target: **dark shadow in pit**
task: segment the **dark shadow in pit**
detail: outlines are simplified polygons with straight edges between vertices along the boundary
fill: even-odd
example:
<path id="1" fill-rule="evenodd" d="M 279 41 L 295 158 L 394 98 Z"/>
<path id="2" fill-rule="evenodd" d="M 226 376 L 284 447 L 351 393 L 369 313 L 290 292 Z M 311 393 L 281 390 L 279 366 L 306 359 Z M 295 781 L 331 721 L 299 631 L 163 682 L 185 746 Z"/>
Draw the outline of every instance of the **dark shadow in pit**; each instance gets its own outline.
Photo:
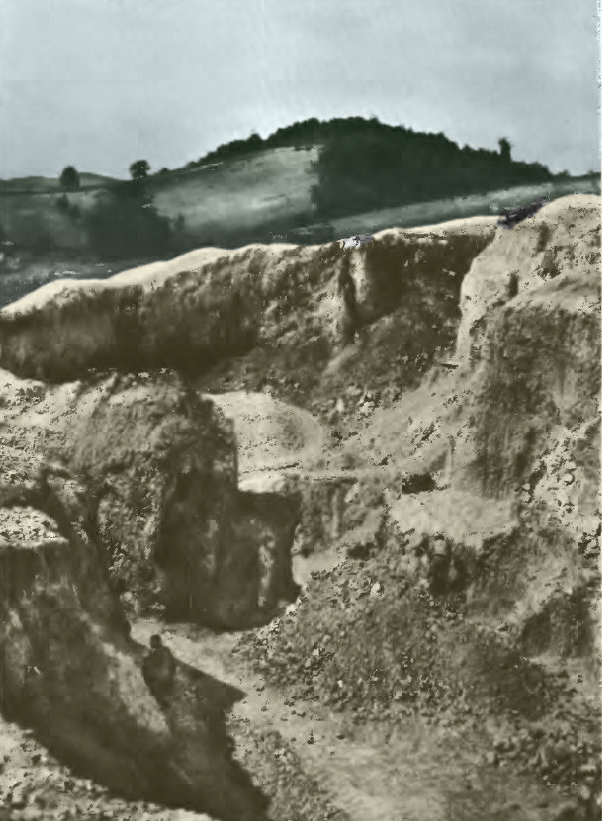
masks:
<path id="1" fill-rule="evenodd" d="M 246 695 L 242 691 L 176 659 L 176 671 L 173 690 L 169 696 L 157 701 L 171 733 L 171 742 L 167 748 L 139 750 L 139 755 L 116 741 L 108 724 L 106 734 L 100 725 L 61 704 L 49 705 L 43 720 L 24 703 L 17 705 L 1 704 L 5 718 L 33 731 L 37 739 L 62 764 L 70 768 L 74 776 L 92 780 L 108 789 L 112 795 L 130 801 L 150 801 L 169 808 L 205 813 L 219 821 L 268 821 L 269 800 L 233 756 L 235 745 L 226 728 L 227 713 Z M 146 648 L 129 640 L 127 648 L 141 664 Z"/>
<path id="2" fill-rule="evenodd" d="M 196 800 L 191 803 L 182 800 L 182 794 L 178 791 L 172 796 L 166 791 L 161 802 L 167 806 L 199 811 L 201 804 L 203 811 L 222 821 L 268 821 L 269 800 L 253 782 L 250 776 L 234 758 L 235 745 L 226 728 L 227 716 L 235 704 L 247 696 L 243 691 L 176 658 L 176 672 L 172 694 L 157 700 L 174 737 L 181 740 L 181 752 L 185 753 L 189 743 L 191 755 L 197 755 L 200 748 L 209 753 L 201 760 L 195 761 L 198 777 L 198 786 L 202 793 L 202 803 Z"/>

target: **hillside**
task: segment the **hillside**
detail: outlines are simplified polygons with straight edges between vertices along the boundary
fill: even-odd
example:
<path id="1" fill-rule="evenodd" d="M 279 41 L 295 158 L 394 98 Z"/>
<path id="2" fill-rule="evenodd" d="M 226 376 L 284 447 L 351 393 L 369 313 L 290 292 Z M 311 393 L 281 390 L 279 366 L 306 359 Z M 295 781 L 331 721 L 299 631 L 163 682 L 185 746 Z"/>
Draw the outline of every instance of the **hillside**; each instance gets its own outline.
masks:
<path id="1" fill-rule="evenodd" d="M 554 175 L 542 165 L 514 162 L 501 142 L 500 152 L 459 146 L 441 135 L 423 134 L 359 118 L 321 122 L 311 120 L 279 130 L 264 140 L 256 136 L 224 145 L 187 167 L 150 173 L 139 201 L 129 195 L 125 181 L 82 172 L 79 191 L 62 192 L 57 179 L 31 178 L 0 181 L 0 240 L 14 242 L 21 252 L 93 257 L 97 260 L 169 256 L 208 244 L 232 248 L 252 242 L 270 242 L 275 235 L 300 243 L 325 242 L 351 229 L 378 230 L 395 224 L 409 227 L 491 212 L 503 205 L 519 206 L 535 192 L 555 197 L 571 193 L 600 193 L 600 183 L 596 174 L 573 180 L 568 174 Z"/>
<path id="2" fill-rule="evenodd" d="M 303 224 L 312 221 L 311 187 L 315 182 L 315 173 L 312 168 L 318 153 L 317 147 L 298 151 L 292 148 L 277 148 L 239 159 L 235 158 L 214 165 L 153 176 L 151 186 L 159 213 L 171 216 L 183 215 L 187 231 L 197 239 L 204 233 L 205 244 L 216 244 L 215 236 L 221 239 L 237 233 L 271 227 L 275 231 L 284 226 Z"/>

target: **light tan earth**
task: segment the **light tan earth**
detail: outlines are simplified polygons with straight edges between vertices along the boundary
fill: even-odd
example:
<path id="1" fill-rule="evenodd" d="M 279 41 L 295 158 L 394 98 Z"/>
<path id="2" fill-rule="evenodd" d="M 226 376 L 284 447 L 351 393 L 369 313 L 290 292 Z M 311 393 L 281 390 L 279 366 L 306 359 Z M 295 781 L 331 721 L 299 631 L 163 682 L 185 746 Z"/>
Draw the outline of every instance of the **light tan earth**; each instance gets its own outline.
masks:
<path id="1" fill-rule="evenodd" d="M 526 780 L 485 768 L 477 745 L 472 746 L 463 732 L 442 734 L 422 722 L 401 732 L 377 728 L 359 729 L 343 717 L 297 699 L 289 703 L 284 694 L 264 684 L 262 677 L 232 663 L 230 652 L 235 636 L 214 637 L 187 625 L 172 625 L 166 629 L 160 623 L 148 621 L 135 624 L 134 636 L 146 644 L 151 633 L 160 630 L 168 647 L 183 661 L 243 690 L 246 698 L 235 706 L 229 722 L 236 727 L 238 758 L 255 760 L 260 754 L 245 737 L 243 726 L 249 722 L 260 732 L 276 734 L 281 740 L 275 754 L 285 758 L 291 749 L 297 755 L 304 771 L 316 781 L 334 805 L 347 813 L 346 817 L 359 821 L 388 821 L 400 818 L 410 821 L 480 821 L 484 817 L 510 821 L 545 821 L 555 800 L 544 787 L 536 788 Z M 155 821 L 208 821 L 209 816 L 183 810 L 171 810 L 146 802 L 127 802 L 90 780 L 78 778 L 54 759 L 34 738 L 14 725 L 4 722 L 0 724 L 0 754 L 5 762 L 0 774 L 0 799 L 14 821 L 26 821 L 77 818 Z M 297 808 L 293 802 L 286 817 L 298 818 Z M 455 750 L 450 761 L 449 749 Z"/>
<path id="2" fill-rule="evenodd" d="M 269 395 L 246 392 L 234 392 L 219 394 L 208 394 L 228 419 L 232 420 L 237 441 L 238 465 L 241 478 L 247 474 L 259 471 L 276 470 L 280 468 L 303 467 L 307 462 L 314 461 L 330 443 L 330 434 L 326 427 L 307 411 L 289 405 Z"/>
<path id="3" fill-rule="evenodd" d="M 236 640 L 235 636 L 212 637 L 187 625 L 171 625 L 164 630 L 165 642 L 180 659 L 244 690 L 245 698 L 233 708 L 230 720 L 248 722 L 263 730 L 277 732 L 298 755 L 305 771 L 315 779 L 336 806 L 358 821 L 424 821 L 481 821 L 483 817 L 521 821 L 538 821 L 549 817 L 547 807 L 554 800 L 543 787 L 536 788 L 520 777 L 489 773 L 483 777 L 479 741 L 461 730 L 441 732 L 419 721 L 401 731 L 379 726 L 358 729 L 344 716 L 302 699 L 287 699 L 286 694 L 266 684 L 262 676 L 235 662 L 229 653 Z M 135 635 L 142 643 L 161 626 L 155 622 L 148 621 L 135 624 Z M 321 563 L 310 561 L 310 567 L 318 569 Z"/>

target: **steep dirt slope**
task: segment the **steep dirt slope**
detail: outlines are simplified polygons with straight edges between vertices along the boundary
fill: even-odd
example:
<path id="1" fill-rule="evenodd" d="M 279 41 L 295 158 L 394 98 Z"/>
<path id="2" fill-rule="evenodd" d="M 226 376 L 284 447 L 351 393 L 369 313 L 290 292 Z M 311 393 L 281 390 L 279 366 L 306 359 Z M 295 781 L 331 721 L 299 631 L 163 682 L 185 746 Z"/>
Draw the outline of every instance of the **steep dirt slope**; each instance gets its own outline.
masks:
<path id="1" fill-rule="evenodd" d="M 372 445 L 377 461 L 391 454 L 399 457 L 412 455 L 414 460 L 437 470 L 446 462 L 449 446 L 448 435 L 457 439 L 456 451 L 463 446 L 460 432 L 475 410 L 482 415 L 481 403 L 486 402 L 488 419 L 481 418 L 481 428 L 496 420 L 499 407 L 511 429 L 516 401 L 534 403 L 530 415 L 551 415 L 542 394 L 549 394 L 557 413 L 578 414 L 583 397 L 571 382 L 572 356 L 579 358 L 580 381 L 587 392 L 588 407 L 584 415 L 591 415 L 597 389 L 595 352 L 598 323 L 598 288 L 600 253 L 600 198 L 576 196 L 556 201 L 511 231 L 499 230 L 486 250 L 478 256 L 462 283 L 460 298 L 461 319 L 451 362 L 456 368 L 434 367 L 418 389 L 407 393 L 389 409 L 374 408 L 358 435 L 358 449 Z M 504 451 L 503 435 L 496 452 L 503 460 L 510 457 Z M 487 393 L 490 378 L 505 382 Z M 526 384 L 528 378 L 537 378 L 537 392 L 532 396 L 533 387 Z M 523 373 L 517 385 L 512 384 L 518 367 Z M 463 463 L 456 452 L 455 464 Z"/>
<path id="2" fill-rule="evenodd" d="M 368 530 L 348 558 L 333 569 L 317 574 L 300 605 L 270 633 L 244 639 L 239 649 L 273 680 L 344 712 L 351 709 L 360 723 L 383 717 L 397 724 L 417 712 L 440 725 L 461 720 L 490 733 L 491 761 L 524 768 L 574 793 L 579 818 L 595 818 L 600 795 L 599 616 L 600 612 L 599 521 L 600 198 L 570 197 L 545 209 L 513 231 L 501 232 L 474 262 L 464 281 L 456 370 L 447 374 L 435 368 L 426 382 L 387 410 L 375 411 L 363 423 L 356 413 L 354 424 L 360 433 L 344 445 L 357 457 L 372 448 L 401 468 L 435 474 L 440 489 L 400 495 L 400 484 L 386 486 L 380 499 L 384 524 L 378 532 Z"/>

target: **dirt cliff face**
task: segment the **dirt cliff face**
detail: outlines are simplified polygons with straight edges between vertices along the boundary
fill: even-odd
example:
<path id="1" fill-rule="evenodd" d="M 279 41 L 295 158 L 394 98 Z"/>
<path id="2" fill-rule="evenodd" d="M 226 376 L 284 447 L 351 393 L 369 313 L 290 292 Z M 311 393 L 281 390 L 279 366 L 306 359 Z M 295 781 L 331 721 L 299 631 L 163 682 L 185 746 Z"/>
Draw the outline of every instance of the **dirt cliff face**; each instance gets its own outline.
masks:
<path id="1" fill-rule="evenodd" d="M 599 476 L 600 313 L 599 250 L 600 223 L 599 198 L 570 197 L 549 206 L 511 231 L 501 231 L 476 260 L 464 280 L 456 366 L 450 374 L 435 369 L 418 389 L 367 419 L 352 450 L 356 455 L 377 448 L 376 464 L 386 462 L 434 476 L 438 488 L 415 492 L 394 481 L 384 491 L 383 532 L 335 568 L 317 574 L 295 612 L 277 622 L 273 629 L 241 643 L 241 650 L 252 659 L 272 660 L 269 675 L 340 710 L 350 709 L 358 722 L 381 717 L 396 723 L 417 712 L 434 721 L 482 724 L 494 715 L 498 733 L 509 733 L 494 755 L 521 762 L 552 782 L 566 785 L 586 780 L 599 750 L 600 709 L 596 686 L 600 669 Z"/>
<path id="2" fill-rule="evenodd" d="M 598 198 L 572 197 L 544 208 L 536 217 L 521 224 L 522 230 L 515 238 L 510 231 L 498 240 L 497 263 L 504 259 L 518 266 L 518 293 L 501 299 L 490 297 L 471 351 L 476 379 L 471 400 L 472 413 L 457 454 L 459 460 L 456 484 L 479 488 L 485 496 L 512 498 L 518 528 L 503 561 L 507 588 L 515 599 L 511 620 L 521 647 L 531 656 L 545 654 L 578 660 L 586 680 L 592 683 L 599 669 L 599 631 L 592 626 L 599 620 L 599 582 L 595 533 L 601 516 L 598 495 L 599 479 L 600 314 L 600 219 Z M 466 278 L 467 289 L 482 281 L 487 257 L 496 251 L 493 243 Z M 469 306 L 462 326 L 474 330 L 473 313 Z M 489 268 L 487 294 L 496 269 L 494 264 Z"/>
<path id="3" fill-rule="evenodd" d="M 261 817 L 262 800 L 231 761 L 225 731 L 220 731 L 220 713 L 225 702 L 217 699 L 218 684 L 194 676 L 182 666 L 177 669 L 175 690 L 168 705 L 161 709 L 144 682 L 140 666 L 140 649 L 129 638 L 129 627 L 118 600 L 108 586 L 101 546 L 96 542 L 88 504 L 89 492 L 62 466 L 44 464 L 28 481 L 7 477 L 5 457 L 0 495 L 0 653 L 3 661 L 0 682 L 0 704 L 4 715 L 34 729 L 49 748 L 83 775 L 95 778 L 127 797 L 143 797 L 215 813 L 224 818 Z M 12 453 L 12 465 L 19 464 Z"/>
<path id="4" fill-rule="evenodd" d="M 298 403 L 317 391 L 322 373 L 339 348 L 346 317 L 344 301 L 336 286 L 341 265 L 348 264 L 357 292 L 359 325 L 363 326 L 387 317 L 372 355 L 373 368 L 378 350 L 382 356 L 378 371 L 383 380 L 394 361 L 397 371 L 421 372 L 437 350 L 452 343 L 458 318 L 457 295 L 462 279 L 475 256 L 489 243 L 495 231 L 494 219 L 468 220 L 423 230 L 381 232 L 371 244 L 355 251 L 342 253 L 337 243 L 316 247 L 277 246 L 251 246 L 227 253 L 209 249 L 122 273 L 107 280 L 56 281 L 0 310 L 0 366 L 24 377 L 53 381 L 81 379 L 89 369 L 114 368 L 125 372 L 166 367 L 211 377 L 203 387 L 213 384 L 218 391 L 240 387 L 256 390 L 271 382 L 279 385 L 279 394 Z M 348 384 L 350 371 L 362 367 L 363 356 L 349 352 L 325 374 L 327 392 L 340 369 L 343 383 Z"/>
<path id="5" fill-rule="evenodd" d="M 458 335 L 458 353 L 465 356 L 462 367 L 465 384 L 452 414 L 440 413 L 441 431 L 453 432 L 454 452 L 446 457 L 454 463 L 447 480 L 456 490 L 512 503 L 507 525 L 513 534 L 490 548 L 486 562 L 474 547 L 468 551 L 472 556 L 473 606 L 478 609 L 486 602 L 488 611 L 503 619 L 517 643 L 528 657 L 571 658 L 591 686 L 599 669 L 599 636 L 595 628 L 599 615 L 596 533 L 600 518 L 599 498 L 600 298 L 600 199 L 574 196 L 551 204 L 513 230 L 502 232 L 474 263 L 463 284 L 463 316 Z M 510 276 L 516 275 L 517 290 L 508 292 L 507 286 Z"/>
<path id="6" fill-rule="evenodd" d="M 378 404 L 389 405 L 408 389 L 416 386 L 431 364 L 453 346 L 460 317 L 458 298 L 460 285 L 474 258 L 489 244 L 495 232 L 494 220 L 486 218 L 441 224 L 430 229 L 394 230 L 379 232 L 372 243 L 352 251 L 341 251 L 336 243 L 321 249 L 298 249 L 284 257 L 280 289 L 267 302 L 260 342 L 238 359 L 226 358 L 199 377 L 199 384 L 210 392 L 268 389 L 287 402 L 307 408 L 345 434 L 349 429 L 349 419 L 365 394 L 375 393 Z M 341 271 L 346 265 L 357 297 L 353 324 L 357 333 L 354 342 L 349 339 L 349 314 L 339 282 Z"/>
<path id="7" fill-rule="evenodd" d="M 265 494 L 239 491 L 236 445 L 231 425 L 211 400 L 202 398 L 187 381 L 171 373 L 151 375 L 126 375 L 96 380 L 95 384 L 73 384 L 50 389 L 37 382 L 14 408 L 5 409 L 5 421 L 10 420 L 10 438 L 15 446 L 59 453 L 77 473 L 85 477 L 93 495 L 99 539 L 105 547 L 113 583 L 118 593 L 132 593 L 143 607 L 161 602 L 173 617 L 186 617 L 219 627 L 239 627 L 267 619 L 279 602 L 295 600 L 295 589 L 291 579 L 291 548 L 299 510 L 294 492 Z M 24 383 L 8 377 L 13 397 Z M 37 401 L 30 401 L 37 387 Z"/>
<path id="8" fill-rule="evenodd" d="M 600 299 L 598 278 L 586 272 L 578 275 L 565 274 L 533 291 L 519 296 L 496 312 L 487 334 L 489 356 L 483 364 L 482 387 L 477 386 L 479 410 L 476 433 L 486 493 L 507 493 L 520 485 L 553 429 L 560 427 L 569 431 L 588 419 L 597 418 L 600 382 L 599 369 L 596 364 L 599 347 L 599 317 Z"/>
<path id="9" fill-rule="evenodd" d="M 517 296 L 536 291 L 545 283 L 561 275 L 570 279 L 574 276 L 583 281 L 597 279 L 600 265 L 600 212 L 599 197 L 577 195 L 559 199 L 546 206 L 534 216 L 520 223 L 510 230 L 498 231 L 487 249 L 475 259 L 462 284 L 460 304 L 462 319 L 458 332 L 456 351 L 458 361 L 477 361 L 487 353 L 480 350 L 487 324 L 497 317 L 496 310 Z"/>

